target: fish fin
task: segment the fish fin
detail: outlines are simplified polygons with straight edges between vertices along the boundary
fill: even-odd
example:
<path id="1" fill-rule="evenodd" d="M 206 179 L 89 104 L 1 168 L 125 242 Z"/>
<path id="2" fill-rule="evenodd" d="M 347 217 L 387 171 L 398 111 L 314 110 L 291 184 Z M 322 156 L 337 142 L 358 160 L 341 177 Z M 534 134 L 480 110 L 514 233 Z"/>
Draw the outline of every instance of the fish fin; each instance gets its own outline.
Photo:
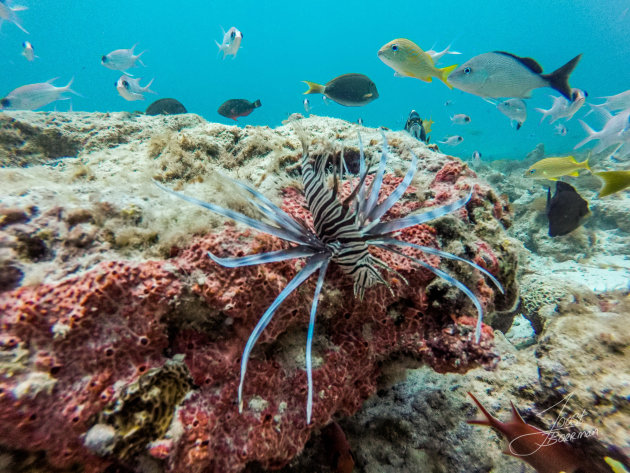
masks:
<path id="1" fill-rule="evenodd" d="M 156 92 L 150 89 L 150 87 L 154 81 L 154 78 L 152 78 L 148 84 L 142 88 L 145 92 L 150 93 L 157 94 Z"/>
<path id="2" fill-rule="evenodd" d="M 522 127 L 523 122 L 518 122 L 517 120 L 515 129 L 518 130 Z"/>
<path id="3" fill-rule="evenodd" d="M 466 420 L 468 424 L 486 426 L 493 427 L 497 428 L 500 422 L 491 415 L 474 395 L 470 392 L 468 392 L 469 395 L 473 400 L 485 418 L 479 419 Z"/>
<path id="4" fill-rule="evenodd" d="M 587 124 L 582 120 L 578 120 L 581 125 L 586 132 L 587 133 L 587 137 L 574 146 L 574 150 L 579 148 L 588 142 L 596 138 L 597 132 L 594 130 Z"/>
<path id="5" fill-rule="evenodd" d="M 546 211 L 547 215 L 549 213 L 551 201 L 551 191 L 549 186 L 547 189 L 548 190 L 547 194 Z"/>
<path id="6" fill-rule="evenodd" d="M 83 96 L 70 88 L 74 80 L 74 77 L 72 77 L 66 86 L 62 87 L 65 89 L 65 92 L 69 92 L 80 97 L 84 97 Z"/>
<path id="7" fill-rule="evenodd" d="M 254 108 L 257 108 L 261 106 L 261 102 L 259 98 L 258 100 L 257 100 L 252 104 Z"/>
<path id="8" fill-rule="evenodd" d="M 512 422 L 515 423 L 519 423 L 526 424 L 526 423 L 523 419 L 518 411 L 512 401 L 510 401 L 512 412 Z"/>
<path id="9" fill-rule="evenodd" d="M 583 168 L 591 172 L 593 172 L 592 171 L 589 164 L 589 160 L 591 156 L 591 153 L 589 153 L 588 157 L 581 163 L 577 163 L 583 166 Z"/>
<path id="10" fill-rule="evenodd" d="M 147 50 L 143 51 L 137 55 L 136 54 L 135 58 L 142 66 L 146 67 L 146 66 L 140 58 L 146 51 Z M 135 48 L 135 45 L 134 46 Z"/>
<path id="11" fill-rule="evenodd" d="M 15 5 L 11 7 L 11 9 L 13 12 L 22 11 L 28 10 L 28 7 L 20 5 Z"/>
<path id="12" fill-rule="evenodd" d="M 59 76 L 55 77 L 51 79 L 46 81 L 45 83 L 50 84 L 51 84 L 58 79 L 59 79 Z"/>
<path id="13" fill-rule="evenodd" d="M 542 124 L 547 117 L 548 115 L 549 110 L 544 109 L 540 108 L 535 108 L 535 110 L 539 112 L 543 115 L 540 122 Z"/>
<path id="14" fill-rule="evenodd" d="M 511 57 L 519 62 L 524 66 L 533 72 L 537 74 L 542 73 L 542 68 L 537 61 L 532 58 L 526 57 L 522 57 L 503 51 L 494 51 L 494 53 L 500 54 Z"/>
<path id="15" fill-rule="evenodd" d="M 630 186 L 630 172 L 628 175 L 622 171 L 606 171 L 604 172 L 595 172 L 594 174 L 600 178 L 603 182 L 603 186 L 598 195 L 599 198 L 613 194 Z"/>
<path id="16" fill-rule="evenodd" d="M 313 82 L 305 81 L 301 81 L 305 83 L 306 83 L 309 88 L 304 94 L 315 94 L 317 93 L 324 94 L 325 86 Z"/>
<path id="17" fill-rule="evenodd" d="M 449 75 L 453 70 L 457 68 L 457 64 L 456 64 L 454 65 L 453 65 L 438 69 L 440 72 L 440 80 L 451 89 L 454 87 L 447 80 Z"/>
<path id="18" fill-rule="evenodd" d="M 581 58 L 582 54 L 579 54 L 561 67 L 549 74 L 541 74 L 541 77 L 549 82 L 549 86 L 562 94 L 568 101 L 572 102 L 573 98 L 571 92 L 571 88 L 568 82 L 569 77 L 575 68 Z"/>

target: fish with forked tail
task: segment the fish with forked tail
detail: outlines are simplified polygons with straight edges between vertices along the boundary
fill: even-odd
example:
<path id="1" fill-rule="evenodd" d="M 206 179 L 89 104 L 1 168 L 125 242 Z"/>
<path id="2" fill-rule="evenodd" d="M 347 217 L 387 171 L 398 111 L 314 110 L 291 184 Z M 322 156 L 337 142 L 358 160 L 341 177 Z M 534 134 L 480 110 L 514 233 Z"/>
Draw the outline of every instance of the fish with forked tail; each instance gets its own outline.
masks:
<path id="1" fill-rule="evenodd" d="M 453 65 L 443 68 L 437 68 L 432 57 L 410 40 L 403 38 L 398 38 L 382 46 L 378 52 L 378 57 L 387 65 L 394 69 L 396 76 L 413 77 L 421 80 L 425 82 L 432 82 L 432 78 L 434 77 L 440 80 L 451 89 L 454 87 L 448 82 L 449 75 L 458 65 Z"/>
<path id="2" fill-rule="evenodd" d="M 567 80 L 581 58 L 581 54 L 575 57 L 555 71 L 549 74 L 544 74 L 541 66 L 533 58 L 520 57 L 510 53 L 501 51 L 495 51 L 476 56 L 461 65 L 450 74 L 449 81 L 454 87 L 466 92 L 486 98 L 529 98 L 533 89 L 544 87 L 550 87 L 558 91 L 569 101 L 573 101 L 572 91 Z"/>

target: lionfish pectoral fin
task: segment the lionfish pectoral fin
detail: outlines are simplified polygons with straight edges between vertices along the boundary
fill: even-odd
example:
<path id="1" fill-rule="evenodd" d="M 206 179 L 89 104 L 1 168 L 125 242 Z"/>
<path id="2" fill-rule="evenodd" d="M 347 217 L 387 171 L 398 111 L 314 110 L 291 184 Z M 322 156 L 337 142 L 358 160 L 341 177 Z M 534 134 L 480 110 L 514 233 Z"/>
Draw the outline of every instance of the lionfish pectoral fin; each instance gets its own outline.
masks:
<path id="1" fill-rule="evenodd" d="M 466 205 L 473 195 L 472 188 L 468 195 L 453 202 L 420 214 L 405 217 L 377 224 L 369 228 L 368 234 L 376 237 L 390 233 L 439 218 L 460 208 Z"/>
<path id="2" fill-rule="evenodd" d="M 238 398 L 239 412 L 242 412 L 243 400 L 243 389 L 248 360 L 252 350 L 255 344 L 262 332 L 272 319 L 273 315 L 279 306 L 290 294 L 316 271 L 321 268 L 323 264 L 329 260 L 330 256 L 327 252 L 322 252 L 314 255 L 307 261 L 304 267 L 300 270 L 275 299 L 262 316 L 253 330 L 247 342 L 242 355 L 240 379 L 238 390 Z"/>
<path id="3" fill-rule="evenodd" d="M 312 364 L 312 343 L 314 335 L 314 329 L 319 296 L 323 286 L 325 275 L 329 260 L 324 260 L 321 266 L 312 304 L 308 329 L 306 348 L 306 368 L 308 384 L 307 405 L 306 409 L 307 415 L 307 424 L 310 424 L 312 415 L 313 395 Z"/>
<path id="4" fill-rule="evenodd" d="M 290 259 L 312 256 L 317 251 L 312 248 L 304 245 L 301 245 L 296 247 L 264 253 L 255 254 L 242 257 L 228 258 L 223 258 L 216 256 L 208 251 L 208 256 L 216 263 L 222 266 L 232 268 L 283 261 Z"/>
<path id="5" fill-rule="evenodd" d="M 501 293 L 504 294 L 504 289 L 502 285 L 492 274 L 482 267 L 471 261 L 453 254 L 429 247 L 423 246 L 393 238 L 382 237 L 372 240 L 367 240 L 368 243 L 377 244 L 381 244 L 410 247 L 414 248 L 426 253 L 462 262 L 471 266 L 481 272 L 492 281 L 492 282 Z"/>
<path id="6" fill-rule="evenodd" d="M 303 238 L 296 238 L 295 232 L 271 225 L 265 223 L 235 211 L 218 206 L 189 196 L 175 191 L 154 180 L 154 184 L 161 189 L 179 198 L 207 209 L 218 214 L 244 224 L 255 229 L 294 243 L 301 244 L 309 243 Z"/>
<path id="7" fill-rule="evenodd" d="M 478 314 L 477 322 L 475 330 L 475 343 L 479 343 L 481 335 L 481 331 L 483 311 L 480 301 L 471 290 L 462 283 L 445 272 L 428 264 L 420 259 L 407 255 L 400 251 L 388 245 L 373 243 L 376 246 L 400 255 L 408 259 L 430 271 L 447 282 L 461 290 L 471 301 L 477 310 Z"/>
<path id="8" fill-rule="evenodd" d="M 360 202 L 359 212 L 361 216 L 362 222 L 371 213 L 378 200 L 384 176 L 386 163 L 388 157 L 387 150 L 387 140 L 384 132 L 381 128 L 380 132 L 383 140 L 383 145 L 381 157 L 376 175 L 372 181 L 367 191 L 368 195 L 367 200 Z"/>
<path id="9" fill-rule="evenodd" d="M 412 161 L 408 170 L 403 179 L 396 188 L 384 201 L 377 205 L 366 215 L 366 219 L 373 221 L 377 221 L 396 203 L 397 203 L 406 191 L 415 175 L 417 168 L 418 157 L 412 151 Z"/>

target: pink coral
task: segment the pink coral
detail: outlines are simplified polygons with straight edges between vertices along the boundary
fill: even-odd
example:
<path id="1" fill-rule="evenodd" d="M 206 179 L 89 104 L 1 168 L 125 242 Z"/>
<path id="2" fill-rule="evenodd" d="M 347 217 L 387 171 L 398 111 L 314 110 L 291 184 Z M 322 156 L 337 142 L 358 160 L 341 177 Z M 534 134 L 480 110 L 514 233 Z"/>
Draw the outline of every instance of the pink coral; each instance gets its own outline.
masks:
<path id="1" fill-rule="evenodd" d="M 381 363 L 399 354 L 411 355 L 441 372 L 463 372 L 475 365 L 493 366 L 497 359 L 492 347 L 492 331 L 484 326 L 480 344 L 473 343 L 474 319 L 459 313 L 461 308 L 447 307 L 425 290 L 435 277 L 430 272 L 415 267 L 396 255 L 373 248 L 374 253 L 407 280 L 407 284 L 395 273 L 386 274 L 392 290 L 382 285 L 370 289 L 362 302 L 352 296 L 352 281 L 333 265 L 330 270 L 320 306 L 314 348 L 317 358 L 313 372 L 315 392 L 312 423 L 307 426 L 304 411 L 306 392 L 303 346 L 314 282 L 310 281 L 287 298 L 263 333 L 251 357 L 245 383 L 245 410 L 239 415 L 236 402 L 241 352 L 257 320 L 300 267 L 300 260 L 233 269 L 218 266 L 207 257 L 207 251 L 221 255 L 243 255 L 282 248 L 286 244 L 266 235 L 253 236 L 228 224 L 222 231 L 199 238 L 171 259 L 137 264 L 125 261 L 102 263 L 92 270 L 59 283 L 19 289 L 0 295 L 0 318 L 3 354 L 15 356 L 16 372 L 0 374 L 0 434 L 5 444 L 13 448 L 46 450 L 50 464 L 63 468 L 79 462 L 90 472 L 102 472 L 109 462 L 130 462 L 130 458 L 100 457 L 86 448 L 81 439 L 107 404 L 120 398 L 121 388 L 137 380 L 144 372 L 162 366 L 171 354 L 182 353 L 196 387 L 175 412 L 182 431 L 172 439 L 146 438 L 147 452 L 164 461 L 167 471 L 237 473 L 252 461 L 270 469 L 284 465 L 300 452 L 312 431 L 329 423 L 334 414 L 352 415 L 376 389 Z M 439 236 L 430 225 L 419 225 L 402 231 L 399 239 L 436 248 Z M 286 189 L 284 210 L 309 222 L 298 193 Z M 488 245 L 478 241 L 475 260 L 494 271 L 497 259 Z M 469 185 L 458 181 L 464 168 L 451 166 L 442 173 L 451 190 Z M 421 205 L 407 196 L 390 211 L 388 217 L 404 215 Z M 484 305 L 492 305 L 493 292 L 479 277 L 478 294 Z M 49 385 L 37 387 L 24 385 L 34 372 L 51 381 Z M 440 259 L 408 248 L 404 251 L 437 266 Z M 383 191 L 388 194 L 401 179 L 386 175 Z"/>

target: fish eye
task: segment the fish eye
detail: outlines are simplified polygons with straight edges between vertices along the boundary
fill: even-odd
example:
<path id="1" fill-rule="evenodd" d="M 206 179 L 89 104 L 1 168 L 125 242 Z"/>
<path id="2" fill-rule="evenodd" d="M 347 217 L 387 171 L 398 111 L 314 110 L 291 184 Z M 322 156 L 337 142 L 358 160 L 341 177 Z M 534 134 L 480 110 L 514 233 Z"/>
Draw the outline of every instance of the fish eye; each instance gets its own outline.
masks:
<path id="1" fill-rule="evenodd" d="M 398 51 L 398 46 L 399 45 L 395 44 L 394 45 L 393 44 L 391 48 L 394 52 Z"/>
<path id="2" fill-rule="evenodd" d="M 11 102 L 10 101 L 8 98 L 4 98 L 0 100 L 0 106 L 5 107 L 3 108 L 9 107 Z"/>
<path id="3" fill-rule="evenodd" d="M 233 40 L 236 36 L 236 32 L 233 31 L 230 36 Z"/>
<path id="4" fill-rule="evenodd" d="M 471 68 L 470 67 L 466 67 L 464 70 L 465 75 L 466 74 L 470 74 L 471 70 Z"/>
<path id="5" fill-rule="evenodd" d="M 103 63 L 107 62 L 107 56 L 103 55 L 102 57 L 102 61 Z"/>
<path id="6" fill-rule="evenodd" d="M 533 170 L 532 168 L 529 172 L 530 174 L 534 174 L 535 172 L 534 168 Z"/>

